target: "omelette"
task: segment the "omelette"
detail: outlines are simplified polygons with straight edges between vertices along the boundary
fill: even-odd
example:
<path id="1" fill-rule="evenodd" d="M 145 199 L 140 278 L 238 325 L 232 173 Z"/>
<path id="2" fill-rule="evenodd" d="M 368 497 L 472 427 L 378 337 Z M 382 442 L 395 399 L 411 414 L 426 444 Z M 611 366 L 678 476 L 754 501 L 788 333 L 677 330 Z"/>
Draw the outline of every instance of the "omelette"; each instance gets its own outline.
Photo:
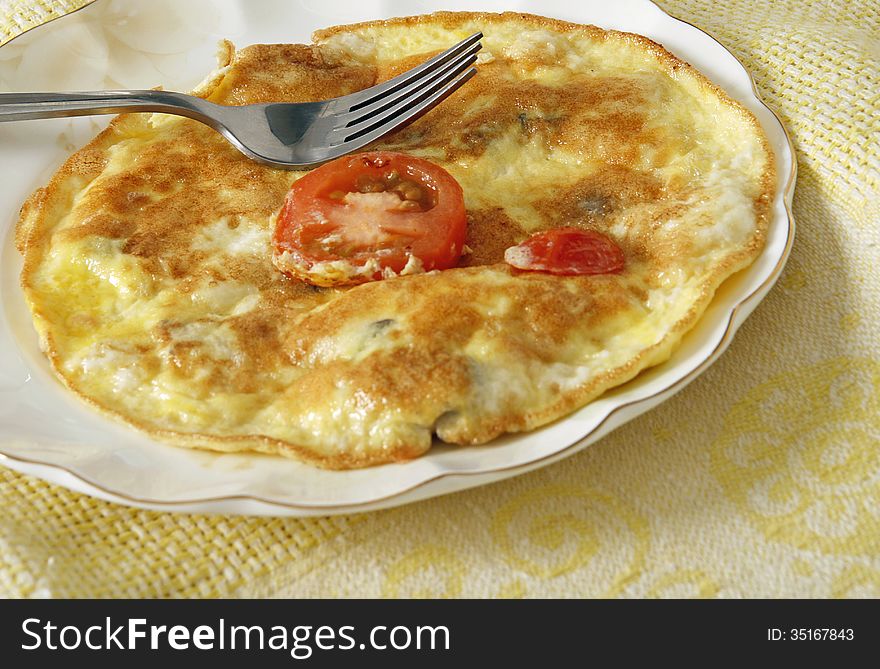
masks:
<path id="1" fill-rule="evenodd" d="M 466 219 L 466 238 L 452 267 L 428 271 L 419 267 L 351 285 L 307 280 L 273 265 L 272 236 L 285 196 L 306 171 L 276 170 L 246 159 L 217 133 L 193 120 L 161 114 L 124 114 L 65 163 L 23 206 L 15 239 L 24 259 L 21 281 L 43 349 L 61 382 L 87 402 L 162 441 L 185 447 L 280 454 L 338 470 L 408 460 L 427 453 L 436 439 L 460 446 L 486 443 L 504 433 L 527 431 L 558 419 L 669 357 L 727 277 L 750 264 L 763 248 L 775 183 L 772 153 L 756 119 L 694 69 L 644 37 L 519 13 L 490 14 L 449 12 L 330 28 L 316 32 L 311 45 L 221 45 L 220 66 L 194 93 L 219 104 L 318 100 L 349 94 L 392 77 L 476 31 L 485 33 L 476 76 L 434 110 L 368 148 L 414 156 L 444 168 L 462 188 Z M 531 235 L 560 228 L 588 231 L 613 241 L 624 259 L 618 271 L 578 276 L 517 269 L 515 249 Z"/>

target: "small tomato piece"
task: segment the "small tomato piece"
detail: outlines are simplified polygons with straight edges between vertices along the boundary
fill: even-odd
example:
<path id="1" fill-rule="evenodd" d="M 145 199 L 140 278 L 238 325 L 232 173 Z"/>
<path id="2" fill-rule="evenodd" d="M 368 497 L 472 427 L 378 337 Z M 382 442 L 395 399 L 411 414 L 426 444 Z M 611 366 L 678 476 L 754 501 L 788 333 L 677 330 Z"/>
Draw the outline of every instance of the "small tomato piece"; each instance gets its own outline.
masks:
<path id="1" fill-rule="evenodd" d="M 518 245 L 506 249 L 504 256 L 506 262 L 517 269 L 539 271 L 563 275 L 587 275 L 611 273 L 618 273 L 625 267 L 625 256 L 619 246 L 607 236 L 594 231 L 565 227 L 535 233 Z"/>

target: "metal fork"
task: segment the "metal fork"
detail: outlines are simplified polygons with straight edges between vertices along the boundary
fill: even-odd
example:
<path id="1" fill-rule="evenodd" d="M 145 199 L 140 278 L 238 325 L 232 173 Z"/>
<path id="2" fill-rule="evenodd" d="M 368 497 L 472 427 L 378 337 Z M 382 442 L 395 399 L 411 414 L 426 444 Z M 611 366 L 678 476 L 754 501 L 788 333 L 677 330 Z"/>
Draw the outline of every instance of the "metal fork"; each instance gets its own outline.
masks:
<path id="1" fill-rule="evenodd" d="M 0 121 L 7 121 L 128 112 L 157 112 L 185 116 L 202 122 L 220 132 L 240 151 L 254 160 L 279 168 L 304 168 L 325 162 L 354 151 L 423 114 L 457 89 L 475 74 L 476 53 L 481 47 L 482 33 L 476 33 L 426 62 L 379 85 L 348 95 L 319 102 L 254 104 L 241 106 L 224 106 L 182 93 L 151 90 L 134 90 L 62 93 L 0 93 Z"/>

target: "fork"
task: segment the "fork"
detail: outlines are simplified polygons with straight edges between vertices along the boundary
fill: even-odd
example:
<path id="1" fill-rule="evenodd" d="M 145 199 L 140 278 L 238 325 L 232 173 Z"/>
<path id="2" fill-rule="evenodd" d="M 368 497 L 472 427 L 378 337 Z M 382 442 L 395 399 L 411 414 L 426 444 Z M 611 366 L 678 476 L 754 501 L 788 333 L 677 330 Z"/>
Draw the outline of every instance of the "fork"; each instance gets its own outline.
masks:
<path id="1" fill-rule="evenodd" d="M 474 64 L 482 35 L 478 32 L 418 66 L 376 86 L 344 96 L 316 102 L 254 104 L 239 106 L 219 105 L 197 97 L 176 92 L 152 90 L 127 90 L 61 93 L 0 93 L 0 121 L 8 121 L 129 112 L 156 112 L 184 116 L 204 123 L 218 131 L 241 152 L 255 160 L 275 167 L 293 169 L 309 167 L 334 159 L 358 149 L 411 121 L 443 100 L 475 74 Z"/>

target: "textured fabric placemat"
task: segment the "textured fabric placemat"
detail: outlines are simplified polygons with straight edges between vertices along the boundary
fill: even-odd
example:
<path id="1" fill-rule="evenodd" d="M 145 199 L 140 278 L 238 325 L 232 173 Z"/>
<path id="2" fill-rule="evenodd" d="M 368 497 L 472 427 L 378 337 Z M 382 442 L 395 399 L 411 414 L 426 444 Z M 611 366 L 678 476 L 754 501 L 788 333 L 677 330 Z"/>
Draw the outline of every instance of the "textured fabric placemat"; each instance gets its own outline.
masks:
<path id="1" fill-rule="evenodd" d="M 0 0 L 0 43 L 4 42 L 26 30 L 88 4 L 88 0 L 34 0 L 30 1 L 14 0 Z"/>
<path id="2" fill-rule="evenodd" d="M 727 353 L 711 369 L 674 398 L 571 459 L 516 479 L 386 512 L 311 520 L 192 516 L 134 510 L 102 502 L 0 467 L 0 594 L 10 596 L 420 596 L 835 597 L 880 596 L 880 295 L 877 290 L 880 264 L 880 100 L 880 5 L 874 1 L 662 0 L 665 10 L 714 34 L 752 71 L 762 94 L 788 127 L 798 152 L 799 174 L 794 209 L 799 229 L 792 257 L 779 283 L 743 327 Z M 3 38 L 82 5 L 83 1 L 0 0 L 0 34 Z"/>

